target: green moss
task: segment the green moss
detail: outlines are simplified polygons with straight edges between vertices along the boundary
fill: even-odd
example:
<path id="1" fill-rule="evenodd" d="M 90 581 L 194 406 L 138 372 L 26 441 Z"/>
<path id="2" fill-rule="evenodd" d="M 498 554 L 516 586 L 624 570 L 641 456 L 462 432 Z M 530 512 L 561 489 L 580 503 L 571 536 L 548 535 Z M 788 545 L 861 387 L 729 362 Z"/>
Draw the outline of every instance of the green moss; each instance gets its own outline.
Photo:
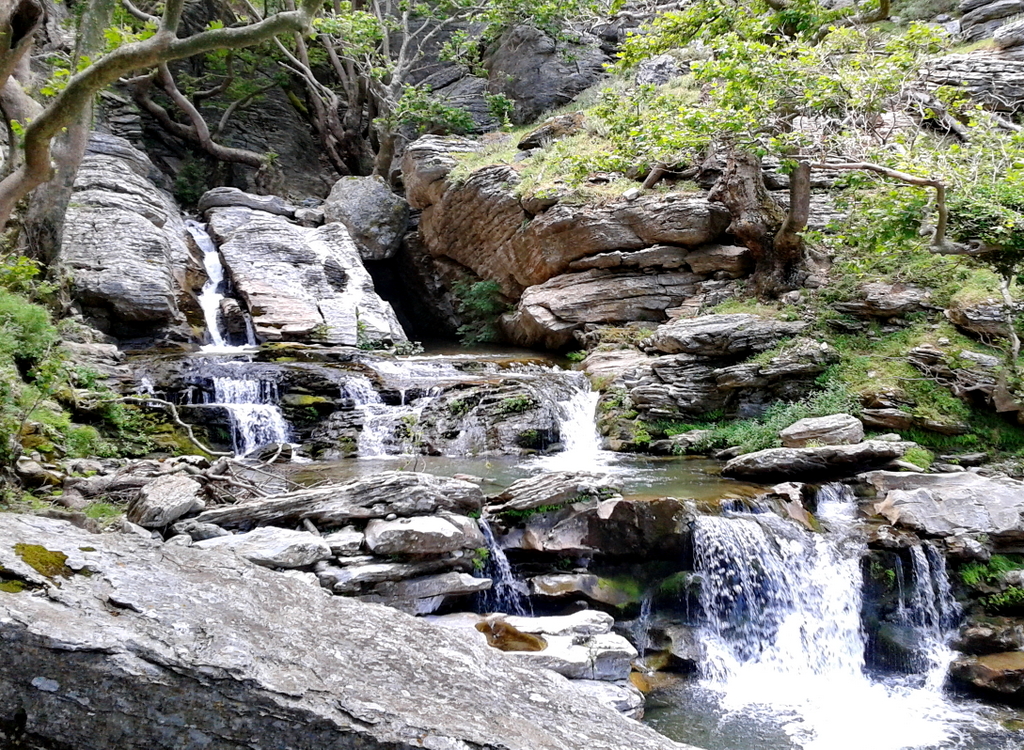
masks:
<path id="1" fill-rule="evenodd" d="M 1024 569 L 1024 556 L 1016 555 L 997 555 L 992 556 L 987 562 L 972 562 L 965 565 L 958 571 L 961 582 L 970 587 L 975 587 L 984 584 L 991 584 L 997 582 L 1003 573 L 1017 570 Z"/>
<path id="2" fill-rule="evenodd" d="M 933 462 L 935 457 L 932 452 L 919 446 L 915 446 L 906 451 L 904 458 L 905 460 L 923 469 L 928 469 Z"/>
<path id="3" fill-rule="evenodd" d="M 501 414 L 513 414 L 525 412 L 536 407 L 538 403 L 531 397 L 523 393 L 503 399 L 497 406 L 497 411 Z"/>
<path id="4" fill-rule="evenodd" d="M 68 556 L 58 551 L 51 551 L 40 545 L 35 545 L 20 543 L 13 546 L 15 553 L 28 565 L 42 575 L 52 580 L 58 577 L 69 578 L 75 573 L 66 564 Z"/>
<path id="5" fill-rule="evenodd" d="M 500 514 L 503 518 L 513 523 L 525 520 L 535 515 L 543 513 L 558 511 L 566 506 L 557 504 L 544 505 L 534 508 L 520 510 L 516 509 L 502 511 Z"/>
<path id="6" fill-rule="evenodd" d="M 94 502 L 85 507 L 83 511 L 88 518 L 99 520 L 107 520 L 121 515 L 121 509 L 112 504 L 104 502 Z"/>
<path id="7" fill-rule="evenodd" d="M 18 580 L 5 580 L 0 582 L 0 592 L 13 593 L 19 593 L 26 588 L 25 582 Z"/>

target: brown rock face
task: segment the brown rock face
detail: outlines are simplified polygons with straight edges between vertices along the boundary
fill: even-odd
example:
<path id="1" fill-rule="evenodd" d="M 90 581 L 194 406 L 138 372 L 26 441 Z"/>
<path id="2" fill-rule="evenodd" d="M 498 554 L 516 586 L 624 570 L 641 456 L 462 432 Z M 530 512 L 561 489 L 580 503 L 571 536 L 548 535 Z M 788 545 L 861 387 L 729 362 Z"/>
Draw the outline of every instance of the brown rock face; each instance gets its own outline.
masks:
<path id="1" fill-rule="evenodd" d="M 958 659 L 951 665 L 950 674 L 953 679 L 987 691 L 991 691 L 1009 697 L 1020 698 L 1024 693 L 1024 652 L 1016 651 L 976 656 L 966 656 Z"/>
<path id="2" fill-rule="evenodd" d="M 445 179 L 456 163 L 452 154 L 471 149 L 462 141 L 428 136 L 414 143 L 407 151 L 402 165 L 410 203 L 423 211 L 419 230 L 431 255 L 450 257 L 482 277 L 499 281 L 506 293 L 516 297 L 525 287 L 541 284 L 557 274 L 564 273 L 575 260 L 600 253 L 642 250 L 657 244 L 677 245 L 692 248 L 716 240 L 728 225 L 730 219 L 725 209 L 696 194 L 663 194 L 644 196 L 634 201 L 618 200 L 601 205 L 574 206 L 554 205 L 535 216 L 526 211 L 514 190 L 520 179 L 514 167 L 495 164 L 478 170 L 458 184 Z"/>

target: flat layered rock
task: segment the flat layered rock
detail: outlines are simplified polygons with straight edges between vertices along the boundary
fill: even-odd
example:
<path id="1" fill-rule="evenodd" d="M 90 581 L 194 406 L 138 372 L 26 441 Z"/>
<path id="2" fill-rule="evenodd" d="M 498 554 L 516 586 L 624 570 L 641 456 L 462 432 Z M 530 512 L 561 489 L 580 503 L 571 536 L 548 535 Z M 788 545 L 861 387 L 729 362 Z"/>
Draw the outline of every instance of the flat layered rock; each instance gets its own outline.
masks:
<path id="1" fill-rule="evenodd" d="M 349 483 L 293 492 L 253 502 L 207 510 L 198 516 L 198 521 L 230 527 L 246 524 L 260 525 L 287 522 L 298 522 L 307 518 L 317 525 L 342 526 L 354 519 L 384 518 L 393 513 L 400 516 L 430 515 L 442 510 L 465 514 L 481 510 L 484 499 L 478 486 L 467 482 L 414 472 L 382 472 Z"/>
<path id="2" fill-rule="evenodd" d="M 273 527 L 264 527 L 242 534 L 215 537 L 193 543 L 195 547 L 202 549 L 221 549 L 230 550 L 249 561 L 266 567 L 299 568 L 308 566 L 331 557 L 332 553 L 330 548 L 319 536 L 306 532 Z"/>
<path id="3" fill-rule="evenodd" d="M 1024 537 L 1024 482 L 1004 477 L 986 477 L 970 472 L 935 474 L 879 471 L 868 474 L 865 478 L 876 490 L 879 498 L 886 506 L 894 523 L 931 535 L 944 536 L 959 530 L 1013 538 Z"/>
<path id="4" fill-rule="evenodd" d="M 0 733 L 19 723 L 30 746 L 69 746 L 81 750 L 174 750 L 185 747 L 231 750 L 257 742 L 261 748 L 300 750 L 409 750 L 413 748 L 510 750 L 681 750 L 682 746 L 567 686 L 562 678 L 519 665 L 504 654 L 451 631 L 387 608 L 329 595 L 317 588 L 221 552 L 158 544 L 120 534 L 92 535 L 62 521 L 6 514 L 0 528 L 0 565 L 31 585 L 20 593 L 0 592 L 0 636 L 5 648 L 0 664 Z M 50 580 L 31 568 L 13 551 L 17 544 L 39 545 L 67 555 L 68 576 Z"/>
<path id="5" fill-rule="evenodd" d="M 648 345 L 651 349 L 667 354 L 686 353 L 710 358 L 744 356 L 769 349 L 784 337 L 793 336 L 808 326 L 803 322 L 787 322 L 764 318 L 750 314 L 721 314 L 675 320 L 658 327 L 652 335 Z"/>
<path id="6" fill-rule="evenodd" d="M 902 457 L 908 448 L 908 444 L 871 440 L 853 445 L 842 445 L 807 448 L 773 448 L 742 455 L 727 462 L 722 471 L 722 475 L 755 481 L 789 480 L 802 480 L 843 477 L 873 468 L 877 468 Z"/>
<path id="7" fill-rule="evenodd" d="M 530 510 L 545 506 L 558 506 L 591 498 L 608 497 L 618 494 L 622 488 L 621 482 L 608 475 L 589 472 L 549 472 L 518 480 L 507 487 L 502 493 L 489 498 L 490 510 L 494 512 Z"/>
<path id="8" fill-rule="evenodd" d="M 848 414 L 836 414 L 822 417 L 801 419 L 779 432 L 784 447 L 803 447 L 812 442 L 821 445 L 847 445 L 857 443 L 864 439 L 864 427 L 860 420 Z"/>
<path id="9" fill-rule="evenodd" d="M 977 656 L 965 656 L 957 658 L 950 666 L 950 676 L 957 681 L 1008 698 L 1024 695 L 1024 652 L 1015 651 Z"/>

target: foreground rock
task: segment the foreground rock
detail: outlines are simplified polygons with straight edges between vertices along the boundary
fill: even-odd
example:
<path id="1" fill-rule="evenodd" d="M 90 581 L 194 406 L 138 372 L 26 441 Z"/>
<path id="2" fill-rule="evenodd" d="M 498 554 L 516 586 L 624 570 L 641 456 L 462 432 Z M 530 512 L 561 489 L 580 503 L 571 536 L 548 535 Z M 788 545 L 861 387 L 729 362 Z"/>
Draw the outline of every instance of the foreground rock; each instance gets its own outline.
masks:
<path id="1" fill-rule="evenodd" d="M 743 455 L 731 460 L 723 467 L 722 475 L 757 481 L 784 480 L 790 479 L 799 480 L 837 478 L 854 474 L 867 469 L 880 467 L 903 456 L 909 444 L 871 440 L 854 445 L 841 445 L 810 448 L 773 448 Z"/>
<path id="2" fill-rule="evenodd" d="M 153 544 L 130 536 L 89 534 L 61 521 L 10 515 L 0 527 L 0 566 L 30 588 L 20 593 L 0 593 L 0 636 L 5 644 L 0 673 L 0 737 L 8 745 L 73 747 L 77 750 L 157 750 L 186 747 L 232 750 L 258 742 L 261 748 L 401 750 L 420 748 L 494 750 L 654 750 L 684 747 L 572 690 L 559 675 L 522 668 L 502 653 L 390 609 L 326 595 L 317 588 L 220 553 Z M 67 555 L 66 561 L 42 574 L 27 565 L 13 550 L 16 544 L 38 545 Z"/>
<path id="3" fill-rule="evenodd" d="M 950 667 L 950 675 L 955 680 L 986 692 L 1000 696 L 1004 699 L 1019 699 L 1024 696 L 1024 652 L 1015 651 L 977 656 L 966 656 L 956 659 Z"/>

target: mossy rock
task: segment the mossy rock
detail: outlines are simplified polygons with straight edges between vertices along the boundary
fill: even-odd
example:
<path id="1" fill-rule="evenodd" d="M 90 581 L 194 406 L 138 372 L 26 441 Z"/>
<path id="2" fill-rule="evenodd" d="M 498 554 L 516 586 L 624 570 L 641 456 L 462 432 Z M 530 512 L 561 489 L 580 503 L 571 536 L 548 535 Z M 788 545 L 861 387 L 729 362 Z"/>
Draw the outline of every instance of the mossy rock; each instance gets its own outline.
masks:
<path id="1" fill-rule="evenodd" d="M 49 550 L 40 545 L 35 545 L 21 543 L 14 545 L 14 551 L 24 562 L 46 578 L 53 580 L 59 577 L 70 578 L 75 572 L 65 564 L 69 556 L 61 552 Z"/>

